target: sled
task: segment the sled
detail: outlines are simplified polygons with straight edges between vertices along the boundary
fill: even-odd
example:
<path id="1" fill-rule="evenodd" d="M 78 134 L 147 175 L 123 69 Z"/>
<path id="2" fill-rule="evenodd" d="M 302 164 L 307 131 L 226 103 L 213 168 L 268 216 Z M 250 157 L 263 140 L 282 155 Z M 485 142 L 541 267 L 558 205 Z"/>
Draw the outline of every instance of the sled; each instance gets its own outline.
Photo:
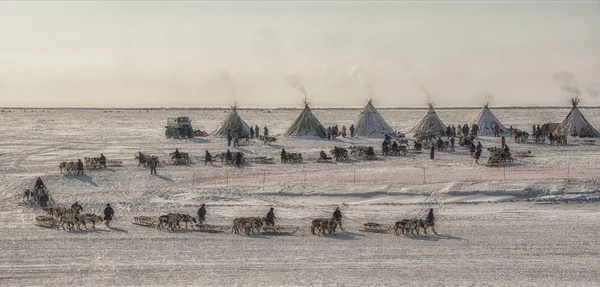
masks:
<path id="1" fill-rule="evenodd" d="M 213 233 L 220 233 L 225 231 L 227 229 L 231 227 L 229 226 L 219 225 L 215 225 L 200 223 L 201 224 L 196 224 L 194 225 L 195 229 L 196 230 L 200 232 Z"/>
<path id="2" fill-rule="evenodd" d="M 117 160 L 107 160 L 106 163 L 106 167 L 118 167 L 122 166 L 122 163 L 124 162 Z"/>
<path id="3" fill-rule="evenodd" d="M 264 226 L 261 230 L 260 234 L 271 235 L 292 235 L 296 233 L 299 229 L 301 227 L 285 226 Z"/>
<path id="4" fill-rule="evenodd" d="M 137 225 L 144 226 L 153 226 L 156 222 L 152 217 L 148 216 L 137 216 L 139 217 L 134 217 L 134 221 L 132 221 L 132 223 Z"/>
<path id="5" fill-rule="evenodd" d="M 253 157 L 251 161 L 258 164 L 274 164 L 274 160 L 273 158 L 263 157 Z"/>
<path id="6" fill-rule="evenodd" d="M 48 228 L 54 227 L 56 223 L 56 221 L 54 218 L 54 217 L 42 215 L 35 217 L 36 222 L 35 223 L 36 226 Z"/>
<path id="7" fill-rule="evenodd" d="M 333 159 L 331 158 L 324 159 L 320 158 L 315 161 L 318 163 L 333 163 Z"/>
<path id="8" fill-rule="evenodd" d="M 363 232 L 382 233 L 386 233 L 392 229 L 394 227 L 393 226 L 375 223 L 365 223 L 364 225 L 364 229 L 358 230 Z"/>
<path id="9" fill-rule="evenodd" d="M 516 151 L 515 154 L 516 157 L 533 157 L 533 153 L 532 155 L 531 151 Z"/>

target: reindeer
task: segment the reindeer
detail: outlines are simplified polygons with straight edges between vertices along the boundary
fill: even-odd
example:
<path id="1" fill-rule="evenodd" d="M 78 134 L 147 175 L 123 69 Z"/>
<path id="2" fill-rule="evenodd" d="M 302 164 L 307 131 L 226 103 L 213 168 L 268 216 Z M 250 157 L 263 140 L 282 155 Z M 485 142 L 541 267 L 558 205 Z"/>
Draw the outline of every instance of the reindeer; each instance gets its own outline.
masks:
<path id="1" fill-rule="evenodd" d="M 103 217 L 93 214 L 85 213 L 87 214 L 83 214 L 76 217 L 77 219 L 77 226 L 79 230 L 81 230 L 80 226 L 83 224 L 87 231 L 88 228 L 86 224 L 88 223 L 92 223 L 92 228 L 95 229 L 95 224 L 103 221 Z"/>

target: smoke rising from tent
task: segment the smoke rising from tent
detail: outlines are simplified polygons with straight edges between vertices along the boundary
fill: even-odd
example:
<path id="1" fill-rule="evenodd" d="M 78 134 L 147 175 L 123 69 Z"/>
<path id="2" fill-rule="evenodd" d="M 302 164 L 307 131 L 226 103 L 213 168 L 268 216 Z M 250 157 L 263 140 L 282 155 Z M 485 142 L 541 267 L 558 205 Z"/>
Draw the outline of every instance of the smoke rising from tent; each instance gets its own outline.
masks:
<path id="1" fill-rule="evenodd" d="M 373 82 L 372 78 L 367 76 L 362 66 L 358 65 L 355 65 L 350 67 L 347 71 L 348 76 L 352 77 L 353 78 L 358 81 L 359 84 L 364 85 L 367 89 L 367 90 L 369 97 L 373 96 L 372 88 Z"/>
<path id="2" fill-rule="evenodd" d="M 220 75 L 220 77 L 228 86 L 230 90 L 232 97 L 233 95 L 234 100 L 236 99 L 236 95 L 233 77 L 226 71 L 222 71 Z"/>
<path id="3" fill-rule="evenodd" d="M 292 87 L 296 89 L 302 93 L 306 98 L 307 95 L 306 90 L 302 82 L 302 80 L 299 76 L 295 75 L 288 75 L 286 79 L 288 84 Z"/>
<path id="4" fill-rule="evenodd" d="M 427 98 L 427 102 L 432 102 L 432 96 L 429 92 L 425 87 L 424 85 L 421 85 L 421 90 L 426 94 Z"/>
<path id="5" fill-rule="evenodd" d="M 554 75 L 554 79 L 557 83 L 561 85 L 561 90 L 567 92 L 571 95 L 581 95 L 581 91 L 578 86 L 577 82 L 574 77 L 570 72 L 566 71 L 562 71 L 562 72 L 557 73 Z"/>
<path id="6" fill-rule="evenodd" d="M 485 100 L 485 103 L 492 103 L 492 102 L 494 98 L 493 94 L 489 92 L 486 91 L 482 93 L 482 98 L 486 99 Z"/>

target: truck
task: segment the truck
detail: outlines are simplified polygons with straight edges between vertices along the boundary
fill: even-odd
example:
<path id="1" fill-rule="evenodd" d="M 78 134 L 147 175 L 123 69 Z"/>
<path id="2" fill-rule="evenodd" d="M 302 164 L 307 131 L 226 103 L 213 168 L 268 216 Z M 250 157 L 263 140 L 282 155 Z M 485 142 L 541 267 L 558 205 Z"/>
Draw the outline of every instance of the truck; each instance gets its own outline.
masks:
<path id="1" fill-rule="evenodd" d="M 194 134 L 194 131 L 191 124 L 191 120 L 187 117 L 179 117 L 175 118 L 168 118 L 165 132 L 165 136 L 168 138 L 173 138 L 177 139 L 182 138 L 193 138 Z"/>

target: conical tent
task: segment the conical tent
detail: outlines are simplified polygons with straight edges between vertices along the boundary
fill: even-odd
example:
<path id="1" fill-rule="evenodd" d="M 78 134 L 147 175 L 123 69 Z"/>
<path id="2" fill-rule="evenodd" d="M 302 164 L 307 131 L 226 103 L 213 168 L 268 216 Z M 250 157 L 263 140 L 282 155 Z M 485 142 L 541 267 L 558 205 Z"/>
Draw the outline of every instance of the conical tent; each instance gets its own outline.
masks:
<path id="1" fill-rule="evenodd" d="M 228 132 L 231 131 L 234 133 L 238 133 L 239 137 L 244 137 L 250 134 L 249 125 L 241 118 L 237 112 L 237 104 L 231 107 L 231 111 L 229 115 L 225 118 L 217 129 L 212 134 L 219 137 L 223 137 L 227 136 Z"/>
<path id="2" fill-rule="evenodd" d="M 307 103 L 305 99 L 305 107 L 301 114 L 295 120 L 292 124 L 287 130 L 284 135 L 287 137 L 292 136 L 317 136 L 321 138 L 326 138 L 326 130 L 316 117 L 312 112 Z"/>
<path id="3" fill-rule="evenodd" d="M 576 96 L 576 97 L 571 98 L 572 109 L 567 116 L 554 132 L 555 134 L 562 135 L 582 136 L 583 135 L 586 137 L 600 137 L 600 133 L 589 123 L 585 117 L 578 108 L 578 104 L 580 103 L 580 98 Z"/>
<path id="4" fill-rule="evenodd" d="M 477 116 L 471 121 L 470 125 L 476 124 L 479 128 L 478 133 L 484 135 L 494 135 L 494 128 L 497 123 L 499 125 L 500 133 L 508 133 L 508 131 L 498 119 L 494 115 L 490 110 L 486 103 Z"/>
<path id="5" fill-rule="evenodd" d="M 446 132 L 446 126 L 437 115 L 433 105 L 433 103 L 428 103 L 428 110 L 425 116 L 421 120 L 410 132 L 416 137 L 427 136 L 444 135 Z"/>
<path id="6" fill-rule="evenodd" d="M 395 132 L 382 117 L 375 108 L 372 104 L 372 100 L 369 100 L 353 124 L 354 124 L 355 131 L 354 134 L 359 137 L 382 137 L 388 134 L 394 134 Z"/>

